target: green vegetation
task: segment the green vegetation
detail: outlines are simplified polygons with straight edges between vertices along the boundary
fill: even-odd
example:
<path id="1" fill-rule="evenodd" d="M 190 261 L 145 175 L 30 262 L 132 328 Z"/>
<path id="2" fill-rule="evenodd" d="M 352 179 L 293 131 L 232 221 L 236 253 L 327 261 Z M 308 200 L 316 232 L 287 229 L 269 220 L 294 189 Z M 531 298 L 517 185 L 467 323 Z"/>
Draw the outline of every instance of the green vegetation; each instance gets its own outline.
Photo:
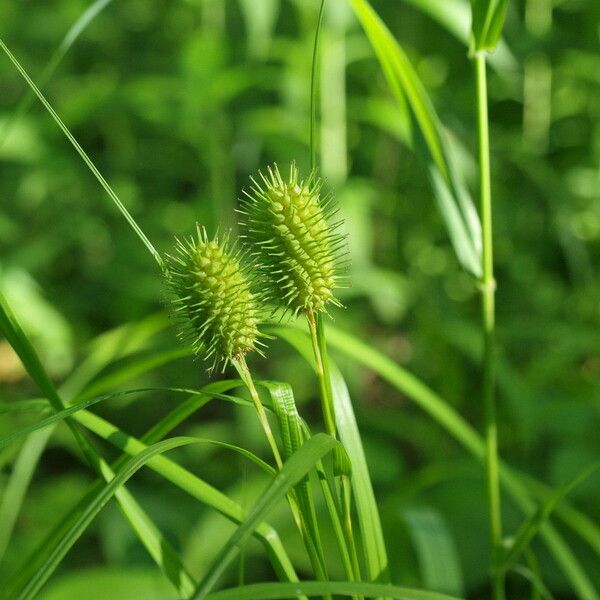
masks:
<path id="1" fill-rule="evenodd" d="M 0 188 L 3 200 L 0 216 L 0 599 L 306 598 L 484 599 L 600 599 L 600 446 L 597 434 L 600 393 L 600 232 L 598 88 L 600 12 L 587 0 L 190 0 L 183 2 L 58 0 L 0 5 Z"/>

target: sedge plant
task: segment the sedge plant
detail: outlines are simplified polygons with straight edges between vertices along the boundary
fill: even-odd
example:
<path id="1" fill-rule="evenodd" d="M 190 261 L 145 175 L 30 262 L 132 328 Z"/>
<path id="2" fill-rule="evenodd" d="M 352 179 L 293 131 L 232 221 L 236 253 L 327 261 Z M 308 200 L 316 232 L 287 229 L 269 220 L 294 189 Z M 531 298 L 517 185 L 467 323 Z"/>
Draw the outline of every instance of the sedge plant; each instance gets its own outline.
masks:
<path id="1" fill-rule="evenodd" d="M 209 237 L 205 229 L 197 226 L 196 236 L 176 241 L 175 251 L 167 256 L 164 273 L 173 297 L 173 312 L 179 324 L 180 339 L 193 349 L 194 353 L 211 362 L 209 371 L 233 365 L 247 389 L 278 469 L 283 467 L 282 456 L 246 360 L 247 354 L 256 351 L 264 355 L 261 349 L 265 347 L 258 325 L 264 306 L 263 293 L 252 291 L 258 289 L 250 263 L 244 258 L 246 253 L 230 240 L 229 235 Z M 294 519 L 300 531 L 317 578 L 323 581 L 328 579 L 311 488 L 304 483 L 288 495 Z"/>
<path id="2" fill-rule="evenodd" d="M 165 257 L 159 254 L 72 134 L 2 41 L 0 45 L 160 266 L 174 297 L 173 308 L 181 325 L 182 338 L 195 352 L 211 361 L 211 371 L 233 365 L 248 392 L 278 469 L 266 466 L 280 492 L 296 451 L 304 445 L 306 451 L 314 439 L 297 412 L 290 392 L 285 405 L 274 401 L 287 385 L 255 381 L 246 362 L 248 355 L 265 352 L 259 325 L 269 303 L 284 312 L 307 320 L 317 373 L 328 445 L 344 431 L 337 421 L 323 320 L 338 303 L 335 291 L 343 281 L 342 264 L 345 242 L 334 219 L 335 210 L 330 197 L 322 194 L 322 184 L 316 173 L 315 134 L 317 27 L 311 87 L 311 169 L 304 179 L 293 164 L 285 175 L 274 165 L 254 177 L 243 203 L 245 241 L 252 244 L 251 260 L 224 236 L 211 238 L 200 227 L 194 237 L 177 242 L 173 253 Z M 532 512 L 529 484 L 516 478 L 498 459 L 494 391 L 494 283 L 492 248 L 492 209 L 487 106 L 486 55 L 497 43 L 506 10 L 507 0 L 473 0 L 472 53 L 475 70 L 479 151 L 480 201 L 483 245 L 481 271 L 470 269 L 480 279 L 482 294 L 482 320 L 484 335 L 483 398 L 486 409 L 486 444 L 462 418 L 425 386 L 407 376 L 400 367 L 351 338 L 344 339 L 344 349 L 417 401 L 475 456 L 486 455 L 491 537 L 494 549 L 493 593 L 495 600 L 504 599 L 503 573 L 525 548 L 553 507 L 541 510 L 539 519 L 526 520 L 509 553 L 501 554 L 502 538 L 499 485 L 503 484 L 525 512 Z M 286 584 L 280 584 L 278 594 L 303 598 L 302 594 L 365 594 L 407 598 L 442 597 L 362 583 L 351 524 L 350 466 L 339 443 L 334 454 L 334 481 L 319 462 L 314 463 L 341 553 L 348 582 L 329 582 L 319 538 L 319 528 L 306 467 L 281 494 L 286 493 L 318 581 L 300 584 L 288 564 Z M 140 459 L 184 442 L 166 439 L 164 447 L 148 447 L 185 418 L 170 415 L 139 442 L 76 404 L 66 411 L 51 382 L 6 305 L 0 302 L 0 327 L 55 410 L 55 422 L 68 417 L 78 424 L 72 430 L 83 451 L 89 450 L 90 462 L 99 465 L 102 477 L 71 515 L 72 520 L 92 506 L 101 509 L 98 486 L 107 499 L 128 477 L 122 458 L 109 468 L 98 452 L 79 435 L 80 425 Z M 432 180 L 440 187 L 449 176 L 435 114 L 408 63 L 366 0 L 349 0 L 369 36 L 397 96 L 403 89 L 440 176 Z M 196 498 L 240 523 L 245 513 L 226 497 L 206 501 L 214 492 L 173 461 L 151 459 L 149 466 L 183 489 L 193 490 Z M 167 547 L 170 559 L 177 563 L 176 551 L 165 546 L 158 530 L 123 489 L 117 497 L 133 526 L 160 565 Z M 204 581 L 196 587 L 191 576 L 178 566 L 179 592 L 187 598 L 205 597 L 211 587 Z M 38 590 L 60 560 L 48 561 L 40 551 L 41 570 L 32 562 L 36 583 L 31 585 L 25 569 L 24 590 Z M 68 549 L 84 529 L 72 529 L 68 536 L 62 523 L 46 546 L 54 551 Z M 555 531 L 546 526 L 542 532 L 562 566 L 570 560 L 569 551 Z M 270 389 L 281 432 L 279 441 L 257 389 Z M 571 579 L 578 582 L 581 597 L 597 598 L 574 562 Z M 264 502 L 239 529 L 245 536 L 267 513 Z M 20 589 L 21 580 L 0 592 L 0 597 L 33 597 L 11 592 Z M 223 597 L 237 598 L 243 588 L 246 597 L 263 597 L 241 586 Z M 459 257 L 468 265 L 474 264 L 467 243 Z M 273 530 L 261 528 L 265 541 L 274 541 Z M 318 14 L 321 23 L 325 1 Z M 557 503 L 562 491 L 552 501 Z"/>

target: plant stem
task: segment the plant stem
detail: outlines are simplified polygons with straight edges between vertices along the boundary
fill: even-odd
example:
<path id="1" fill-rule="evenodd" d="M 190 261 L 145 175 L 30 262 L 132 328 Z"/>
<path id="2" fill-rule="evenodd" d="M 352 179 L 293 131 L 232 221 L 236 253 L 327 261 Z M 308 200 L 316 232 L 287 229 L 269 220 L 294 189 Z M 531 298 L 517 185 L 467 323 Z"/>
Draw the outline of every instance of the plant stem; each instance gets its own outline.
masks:
<path id="1" fill-rule="evenodd" d="M 325 0 L 321 0 L 317 24 L 314 41 L 311 69 L 310 109 L 310 162 L 310 167 L 313 171 L 316 167 L 316 145 L 315 140 L 316 118 L 317 73 L 318 51 L 325 4 Z"/>
<path id="2" fill-rule="evenodd" d="M 281 457 L 280 453 L 271 428 L 264 408 L 261 401 L 244 357 L 242 356 L 232 361 L 242 380 L 248 389 L 250 393 L 254 406 L 268 442 L 270 446 L 278 468 L 281 469 L 283 463 Z"/>
<path id="3" fill-rule="evenodd" d="M 322 316 L 316 315 L 312 312 L 306 312 L 307 320 L 309 327 L 315 360 L 316 373 L 319 383 L 321 401 L 324 420 L 327 433 L 336 439 L 338 438 L 336 424 L 329 362 L 326 343 L 326 336 Z M 337 491 L 340 499 L 341 519 L 345 541 L 348 547 L 352 563 L 352 567 L 355 580 L 360 580 L 360 571 L 352 525 L 351 510 L 351 490 L 348 475 L 341 475 L 340 484 Z M 334 454 L 334 471 L 337 470 L 335 464 L 337 454 Z M 354 596 L 359 599 L 362 596 Z"/>
<path id="4" fill-rule="evenodd" d="M 486 62 L 484 53 L 478 52 L 474 57 L 477 104 L 478 154 L 483 253 L 482 260 L 483 265 L 481 282 L 483 339 L 483 384 L 482 391 L 485 415 L 487 491 L 489 506 L 490 530 L 493 558 L 492 586 L 494 600 L 504 600 L 504 578 L 497 568 L 498 556 L 502 542 L 501 502 L 500 495 L 496 412 L 494 392 L 495 382 L 495 292 L 496 284 L 493 271 L 493 235 L 488 116 L 486 70 Z"/>
<path id="5" fill-rule="evenodd" d="M 333 396 L 331 386 L 331 381 L 327 356 L 325 335 L 321 315 L 315 315 L 312 311 L 307 313 L 307 320 L 309 327 L 315 360 L 316 373 L 319 383 L 322 408 L 325 425 L 326 430 L 328 434 L 337 439 L 333 402 Z"/>

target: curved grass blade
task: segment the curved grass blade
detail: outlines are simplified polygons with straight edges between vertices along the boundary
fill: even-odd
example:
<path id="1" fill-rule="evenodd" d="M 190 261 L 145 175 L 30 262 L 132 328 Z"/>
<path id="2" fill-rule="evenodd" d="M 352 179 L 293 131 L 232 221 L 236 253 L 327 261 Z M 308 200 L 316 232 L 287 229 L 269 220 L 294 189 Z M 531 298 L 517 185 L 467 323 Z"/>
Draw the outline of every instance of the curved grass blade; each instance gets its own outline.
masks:
<path id="1" fill-rule="evenodd" d="M 600 468 L 600 461 L 597 461 L 583 470 L 571 479 L 559 487 L 554 492 L 538 510 L 527 518 L 515 536 L 514 540 L 507 552 L 500 562 L 499 568 L 505 570 L 511 568 L 523 551 L 527 548 L 529 544 L 561 500 L 565 496 L 577 485 L 590 476 Z"/>
<path id="2" fill-rule="evenodd" d="M 95 177 L 126 220 L 158 264 L 162 271 L 164 264 L 161 256 L 147 237 L 111 187 L 64 123 L 48 101 L 6 45 L 2 39 L 0 39 L 0 47 L 5 53 L 24 80 L 46 109 Z"/>
<path id="3" fill-rule="evenodd" d="M 441 212 L 458 259 L 464 268 L 475 276 L 481 276 L 481 227 L 476 210 L 454 167 L 447 151 L 442 126 L 433 106 L 417 74 L 406 55 L 389 30 L 367 0 L 349 0 L 373 48 L 392 91 L 398 103 L 403 108 L 407 101 L 416 125 L 413 132 L 416 149 L 425 161 L 429 178 L 435 194 L 436 201 Z"/>
<path id="4" fill-rule="evenodd" d="M 74 522 L 69 525 L 63 536 L 45 558 L 40 566 L 26 582 L 22 589 L 15 590 L 11 592 L 13 600 L 28 600 L 34 598 L 44 584 L 59 564 L 62 559 L 82 534 L 93 519 L 122 485 L 153 457 L 171 449 L 196 442 L 196 438 L 185 438 L 181 437 L 162 441 L 148 448 L 137 456 L 131 458 L 84 508 Z"/>
<path id="5" fill-rule="evenodd" d="M 118 491 L 117 498 L 122 511 L 151 556 L 179 591 L 183 594 L 190 586 L 192 581 L 171 545 L 166 541 L 158 529 L 127 490 L 123 488 Z M 0 330 L 19 357 L 30 376 L 47 399 L 55 411 L 64 410 L 64 404 L 43 366 L 35 350 L 21 327 L 2 293 L 0 291 Z M 85 436 L 69 418 L 66 421 L 79 447 L 86 457 L 91 467 L 107 482 L 115 476 L 109 466 L 92 446 Z"/>
<path id="6" fill-rule="evenodd" d="M 396 600 L 459 600 L 450 596 L 438 593 L 399 587 L 386 584 L 381 584 L 361 582 L 325 582 L 304 581 L 293 584 L 277 583 L 264 583 L 252 584 L 241 587 L 216 592 L 209 595 L 207 600 L 274 600 L 293 599 L 302 593 L 312 597 L 329 593 L 344 596 L 362 595 L 368 598 L 373 598 L 383 596 L 392 598 Z"/>
<path id="7" fill-rule="evenodd" d="M 210 392 L 222 393 L 244 385 L 238 380 L 225 380 L 206 385 L 199 391 L 207 394 L 195 393 L 173 410 L 147 432 L 142 439 L 145 444 L 151 444 L 159 441 L 186 418 L 211 400 Z M 69 513 L 25 562 L 20 574 L 20 580 L 26 580 L 39 568 L 40 558 L 45 556 L 47 549 L 53 547 L 64 533 L 65 529 L 77 516 L 88 502 L 97 494 L 104 484 L 104 480 L 98 480 L 84 497 Z M 275 570 L 282 579 L 292 581 L 297 580 L 293 567 L 289 561 L 275 531 L 266 526 L 260 527 L 257 537 L 263 541 Z M 162 549 L 162 561 L 167 571 L 177 576 L 177 557 L 170 557 L 168 545 L 158 544 L 155 548 L 160 559 Z M 104 434 L 107 440 L 120 447 L 116 440 L 127 436 L 107 423 L 108 430 L 97 426 L 95 432 L 100 435 Z M 193 591 L 194 586 L 191 578 L 184 573 L 181 577 L 185 586 L 180 588 L 180 592 L 187 596 Z M 128 459 L 128 455 L 124 454 L 110 467 L 114 470 L 120 469 Z M 122 487 L 116 494 L 123 494 L 127 491 Z M 119 432 L 118 438 L 111 437 L 115 432 Z M 1 591 L 0 598 L 4 598 Z M 12 600 L 9 595 L 8 600 Z"/>
<path id="8" fill-rule="evenodd" d="M 201 600 L 205 598 L 228 566 L 235 557 L 246 540 L 267 516 L 280 500 L 284 498 L 289 491 L 303 479 L 322 457 L 335 448 L 337 441 L 325 434 L 318 434 L 306 441 L 293 455 L 288 458 L 253 508 L 219 553 L 189 600 Z"/>
<path id="9" fill-rule="evenodd" d="M 181 388 L 140 388 L 136 389 L 119 391 L 89 399 L 70 406 L 60 411 L 56 412 L 50 416 L 0 439 L 0 449 L 5 447 L 24 436 L 64 420 L 80 411 L 88 408 L 103 401 L 119 397 L 151 391 L 165 391 L 205 396 L 211 399 L 215 397 L 238 404 L 247 405 L 252 405 L 243 399 L 214 392 L 204 392 Z"/>
<path id="10" fill-rule="evenodd" d="M 45 431 L 33 434 L 21 448 L 15 462 L 9 479 L 3 492 L 0 504 L 0 562 L 7 548 L 28 487 L 45 446 L 47 440 L 51 432 Z"/>
<path id="11" fill-rule="evenodd" d="M 351 482 L 357 511 L 367 573 L 370 579 L 375 581 L 389 578 L 387 555 L 381 522 L 358 427 L 345 381 L 336 366 L 331 363 L 331 375 L 336 423 L 340 438 L 352 465 L 352 475 Z M 285 340 L 298 350 L 301 355 L 314 367 L 313 355 L 307 334 L 299 329 L 288 327 L 270 327 L 269 332 Z"/>
<path id="12" fill-rule="evenodd" d="M 95 0 L 80 16 L 77 20 L 70 28 L 57 48 L 52 55 L 39 78 L 38 88 L 43 88 L 53 74 L 65 55 L 81 34 L 104 8 L 113 1 L 111 0 Z M 22 115 L 25 114 L 31 105 L 35 96 L 31 88 L 23 96 L 18 105 L 0 134 L 0 148 L 11 133 L 12 128 Z"/>
<path id="13" fill-rule="evenodd" d="M 162 456 L 156 456 L 147 463 L 150 468 L 199 501 L 213 508 L 234 522 L 241 523 L 247 514 L 240 505 L 212 486 L 174 462 Z M 104 419 L 86 411 L 75 413 L 74 418 L 85 427 L 129 455 L 136 455 L 145 450 L 148 446 L 136 438 L 127 434 Z M 266 523 L 261 523 L 256 529 L 256 536 L 264 545 L 275 570 L 280 579 L 291 581 L 297 581 L 297 576 L 276 531 Z"/>
<path id="14" fill-rule="evenodd" d="M 379 374 L 382 378 L 415 402 L 441 425 L 462 445 L 473 455 L 481 461 L 484 456 L 484 442 L 478 432 L 429 388 L 386 356 L 356 338 L 333 327 L 327 327 L 327 334 L 330 345 L 357 362 Z M 546 523 L 540 528 L 540 534 L 554 558 L 580 598 L 587 600 L 600 600 L 599 596 L 589 578 L 571 550 L 559 534 L 550 524 Z M 535 511 L 535 505 L 530 498 L 530 493 L 515 471 L 502 463 L 500 469 L 501 483 L 504 489 L 512 498 L 524 514 L 529 515 Z M 269 329 L 273 334 L 283 332 L 282 338 L 287 340 L 285 330 L 291 330 L 292 326 Z M 296 335 L 291 337 L 298 339 L 298 334 L 305 337 L 305 346 L 308 339 L 306 334 L 296 329 Z M 300 354 L 306 354 L 300 347 Z"/>

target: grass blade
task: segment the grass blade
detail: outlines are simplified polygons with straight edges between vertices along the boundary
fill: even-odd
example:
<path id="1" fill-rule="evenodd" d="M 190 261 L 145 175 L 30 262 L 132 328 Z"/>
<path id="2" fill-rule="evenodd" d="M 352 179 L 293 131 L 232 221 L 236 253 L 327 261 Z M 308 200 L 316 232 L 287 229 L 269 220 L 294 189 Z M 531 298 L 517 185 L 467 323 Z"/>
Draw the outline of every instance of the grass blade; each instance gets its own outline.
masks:
<path id="1" fill-rule="evenodd" d="M 169 481 L 201 502 L 213 508 L 231 520 L 237 523 L 242 522 L 246 515 L 245 511 L 240 505 L 212 486 L 174 462 L 162 456 L 156 456 L 147 463 L 149 467 Z M 148 446 L 136 438 L 127 434 L 104 419 L 86 411 L 75 413 L 74 418 L 85 427 L 129 455 L 136 455 L 144 451 Z M 256 536 L 264 545 L 275 570 L 280 579 L 291 581 L 297 581 L 297 576 L 276 531 L 269 525 L 262 522 L 256 529 Z"/>
<path id="2" fill-rule="evenodd" d="M 429 178 L 435 194 L 436 201 L 443 217 L 456 254 L 463 267 L 475 276 L 481 275 L 481 228 L 477 213 L 449 157 L 441 123 L 427 94 L 417 74 L 405 53 L 367 0 L 349 0 L 377 56 L 389 85 L 398 103 L 403 107 L 407 101 L 416 125 L 414 135 L 416 148 L 425 161 Z"/>
<path id="3" fill-rule="evenodd" d="M 338 506 L 335 501 L 333 491 L 335 487 L 335 483 L 325 470 L 320 460 L 316 466 L 317 475 L 334 533 L 344 571 L 347 577 L 352 580 L 360 579 L 359 574 L 359 568 L 354 566 L 338 511 Z M 293 398 L 293 392 L 290 385 L 282 382 L 262 381 L 257 383 L 269 392 L 274 407 L 280 402 L 288 405 L 290 400 L 294 403 L 294 407 L 289 409 L 292 415 L 297 412 Z M 298 422 L 303 440 L 312 436 L 308 427 L 299 416 Z"/>
<path id="4" fill-rule="evenodd" d="M 125 488 L 118 490 L 117 497 L 121 509 L 149 553 L 178 590 L 183 593 L 190 585 L 191 581 L 173 548 L 164 538 L 158 529 Z M 30 376 L 56 411 L 64 410 L 64 404 L 43 366 L 35 350 L 23 331 L 2 293 L 0 291 L 0 330 L 18 355 Z M 104 480 L 109 481 L 114 477 L 114 473 L 100 455 L 96 452 L 80 430 L 68 418 L 66 422 L 72 432 L 77 443 L 92 467 Z"/>
<path id="5" fill-rule="evenodd" d="M 204 396 L 210 399 L 217 397 L 223 400 L 233 402 L 237 404 L 248 405 L 252 405 L 244 399 L 213 392 L 205 392 L 179 388 L 140 388 L 136 389 L 119 391 L 82 401 L 69 407 L 57 412 L 50 416 L 37 422 L 23 428 L 11 434 L 0 439 L 0 450 L 19 439 L 34 432 L 65 420 L 80 411 L 88 408 L 103 401 L 119 397 L 151 391 L 166 391 Z"/>
<path id="6" fill-rule="evenodd" d="M 380 517 L 359 432 L 347 387 L 341 374 L 335 365 L 331 363 L 332 388 L 333 392 L 336 423 L 340 438 L 352 464 L 352 483 L 368 577 L 374 581 L 389 578 L 387 555 Z M 292 327 L 270 327 L 269 332 L 285 340 L 298 350 L 301 355 L 313 366 L 312 352 L 307 334 L 300 330 Z"/>
<path id="7" fill-rule="evenodd" d="M 3 492 L 0 507 L 0 562 L 8 545 L 28 487 L 45 446 L 47 440 L 51 432 L 46 431 L 36 433 L 30 436 L 20 450 L 8 482 Z"/>
<path id="8" fill-rule="evenodd" d="M 279 501 L 283 499 L 289 491 L 303 479 L 322 457 L 333 449 L 337 443 L 334 439 L 325 434 L 318 434 L 308 440 L 285 462 L 273 481 L 269 485 L 256 504 L 222 549 L 215 559 L 195 591 L 189 600 L 202 600 L 206 597 L 221 575 L 237 554 L 243 544 Z"/>
<path id="9" fill-rule="evenodd" d="M 300 519 L 301 533 L 317 579 L 322 580 L 328 580 L 326 564 L 317 518 L 312 488 L 308 476 L 298 483 L 293 489 L 292 494 L 293 502 L 297 503 Z M 279 424 L 284 450 L 284 458 L 288 459 L 301 447 L 305 439 L 303 424 L 297 409 L 292 389 L 289 385 L 266 381 L 260 384 L 269 391 L 273 404 L 273 408 Z"/>
<path id="10" fill-rule="evenodd" d="M 454 438 L 479 460 L 484 460 L 484 442 L 478 432 L 436 394 L 414 376 L 403 369 L 387 357 L 356 338 L 335 328 L 328 327 L 328 338 L 331 345 L 357 362 L 371 369 L 393 386 L 409 397 L 446 429 Z M 541 527 L 540 533 L 553 556 L 580 597 L 586 600 L 600 600 L 593 585 L 576 558 L 556 530 L 547 523 Z M 513 470 L 502 464 L 500 470 L 501 482 L 504 489 L 527 516 L 536 509 L 528 491 Z"/>
<path id="11" fill-rule="evenodd" d="M 118 209 L 158 264 L 162 270 L 164 266 L 162 258 L 114 191 L 75 138 L 48 101 L 6 45 L 2 39 L 0 39 L 0 47 L 5 53 L 29 87 L 38 98 L 43 105 L 72 145 Z"/>
<path id="12" fill-rule="evenodd" d="M 98 513 L 125 482 L 150 459 L 158 454 L 180 446 L 197 442 L 194 438 L 172 438 L 158 443 L 148 448 L 142 453 L 130 459 L 85 507 L 81 511 L 77 518 L 67 527 L 63 535 L 49 552 L 40 566 L 27 580 L 22 589 L 13 589 L 9 597 L 19 600 L 33 599 L 59 564 L 62 559 Z"/>
<path id="13" fill-rule="evenodd" d="M 499 564 L 499 568 L 505 570 L 510 569 L 520 555 L 526 548 L 561 500 L 565 496 L 577 485 L 596 471 L 600 466 L 600 460 L 587 467 L 574 477 L 559 487 L 554 492 L 538 510 L 527 518 L 515 536 L 514 541 Z"/>
<path id="14" fill-rule="evenodd" d="M 315 596 L 329 593 L 344 596 L 362 595 L 369 598 L 383 596 L 392 598 L 396 600 L 459 600 L 450 596 L 438 593 L 399 587 L 385 584 L 381 584 L 361 582 L 325 582 L 304 581 L 293 584 L 273 583 L 265 583 L 253 584 L 212 593 L 208 596 L 208 600 L 277 600 L 297 598 L 298 594 L 303 593 L 309 596 Z"/>

